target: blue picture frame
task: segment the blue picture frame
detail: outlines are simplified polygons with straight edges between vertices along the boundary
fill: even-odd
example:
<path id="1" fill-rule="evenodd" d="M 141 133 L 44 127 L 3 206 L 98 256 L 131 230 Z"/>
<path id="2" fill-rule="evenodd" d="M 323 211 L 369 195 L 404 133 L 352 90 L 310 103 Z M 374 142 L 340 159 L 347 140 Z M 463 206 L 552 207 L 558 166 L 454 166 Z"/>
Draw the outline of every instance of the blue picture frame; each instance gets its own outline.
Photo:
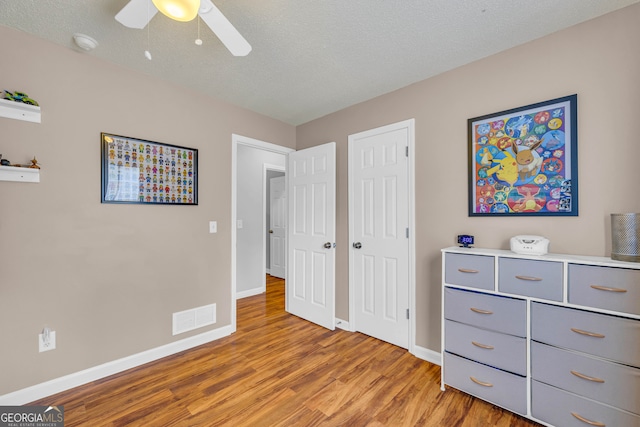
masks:
<path id="1" fill-rule="evenodd" d="M 577 94 L 563 97 L 468 119 L 468 162 L 469 216 L 578 216 L 577 133 Z"/>

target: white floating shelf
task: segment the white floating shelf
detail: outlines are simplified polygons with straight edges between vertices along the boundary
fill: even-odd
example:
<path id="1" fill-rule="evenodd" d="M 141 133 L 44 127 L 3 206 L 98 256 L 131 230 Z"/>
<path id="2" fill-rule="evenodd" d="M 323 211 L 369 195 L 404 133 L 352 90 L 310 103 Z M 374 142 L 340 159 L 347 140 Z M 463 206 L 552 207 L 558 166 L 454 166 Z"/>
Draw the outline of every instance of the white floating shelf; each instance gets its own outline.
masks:
<path id="1" fill-rule="evenodd" d="M 40 170 L 33 168 L 16 167 L 10 166 L 0 166 L 0 181 L 34 182 L 33 183 L 40 182 Z"/>
<path id="2" fill-rule="evenodd" d="M 41 110 L 39 106 L 35 106 L 28 104 L 8 100 L 4 99 L 0 99 L 0 117 L 4 117 L 9 118 L 37 123 L 41 123 Z"/>

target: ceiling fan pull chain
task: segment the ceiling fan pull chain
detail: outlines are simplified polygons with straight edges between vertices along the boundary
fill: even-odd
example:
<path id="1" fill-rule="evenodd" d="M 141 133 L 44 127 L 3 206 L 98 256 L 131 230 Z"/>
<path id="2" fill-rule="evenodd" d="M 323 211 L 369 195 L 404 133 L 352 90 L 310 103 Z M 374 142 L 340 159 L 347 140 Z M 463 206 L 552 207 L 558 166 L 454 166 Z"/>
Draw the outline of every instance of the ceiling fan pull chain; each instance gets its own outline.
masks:
<path id="1" fill-rule="evenodd" d="M 152 59 L 150 51 L 150 28 L 151 24 L 150 19 L 150 5 L 151 4 L 147 3 L 147 17 L 148 21 L 147 28 L 147 48 L 144 52 L 145 57 L 149 60 L 153 60 Z"/>
<path id="2" fill-rule="evenodd" d="M 203 42 L 200 37 L 200 17 L 198 14 L 197 19 L 197 39 L 195 40 L 195 44 L 199 46 L 201 46 Z"/>

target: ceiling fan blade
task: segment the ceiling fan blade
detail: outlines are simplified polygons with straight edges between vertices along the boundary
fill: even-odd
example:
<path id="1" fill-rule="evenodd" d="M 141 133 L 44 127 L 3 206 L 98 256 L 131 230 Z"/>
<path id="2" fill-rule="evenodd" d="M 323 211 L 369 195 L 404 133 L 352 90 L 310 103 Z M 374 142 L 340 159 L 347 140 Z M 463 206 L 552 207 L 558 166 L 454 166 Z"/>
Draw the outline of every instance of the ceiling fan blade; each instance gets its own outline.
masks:
<path id="1" fill-rule="evenodd" d="M 210 28 L 234 56 L 246 56 L 253 48 L 210 0 L 201 0 L 201 6 L 199 14 L 202 19 Z"/>
<path id="2" fill-rule="evenodd" d="M 156 7 L 153 5 L 152 0 L 131 0 L 127 5 L 116 14 L 115 19 L 126 27 L 137 29 L 142 29 L 146 27 L 149 22 L 155 15 L 158 11 Z"/>

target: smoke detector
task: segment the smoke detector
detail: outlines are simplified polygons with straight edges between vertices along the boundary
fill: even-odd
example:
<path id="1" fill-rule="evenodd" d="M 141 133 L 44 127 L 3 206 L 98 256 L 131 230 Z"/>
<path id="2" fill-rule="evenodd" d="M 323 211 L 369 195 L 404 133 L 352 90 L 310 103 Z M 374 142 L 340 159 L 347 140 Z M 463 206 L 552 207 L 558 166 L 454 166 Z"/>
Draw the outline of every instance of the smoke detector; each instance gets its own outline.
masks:
<path id="1" fill-rule="evenodd" d="M 80 33 L 73 34 L 74 41 L 78 47 L 83 50 L 88 51 L 92 50 L 98 46 L 98 42 L 91 37 Z"/>

